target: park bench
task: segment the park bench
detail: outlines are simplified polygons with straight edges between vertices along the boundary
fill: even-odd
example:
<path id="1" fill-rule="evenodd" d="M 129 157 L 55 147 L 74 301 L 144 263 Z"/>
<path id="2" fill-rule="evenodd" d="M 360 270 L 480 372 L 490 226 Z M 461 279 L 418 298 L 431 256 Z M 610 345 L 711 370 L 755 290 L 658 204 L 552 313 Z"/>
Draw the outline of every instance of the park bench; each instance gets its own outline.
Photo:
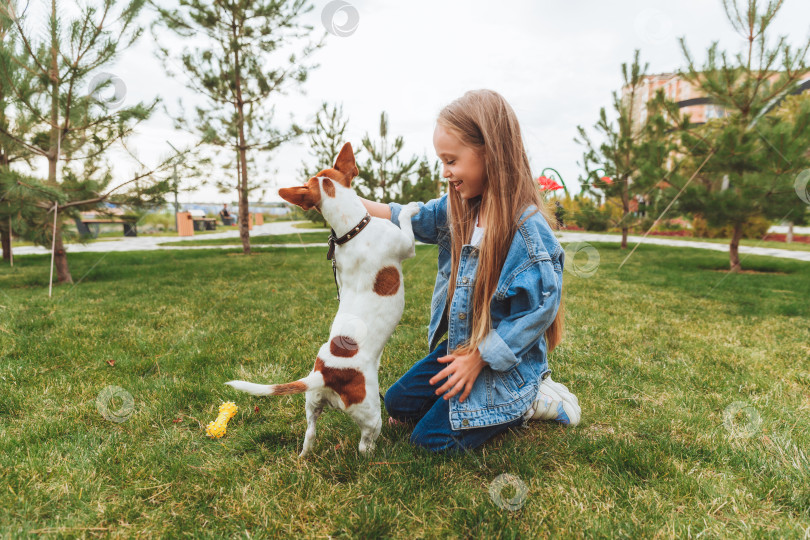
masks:
<path id="1" fill-rule="evenodd" d="M 214 218 L 198 217 L 192 216 L 194 230 L 197 231 L 212 230 L 216 230 L 216 219 Z"/>
<path id="2" fill-rule="evenodd" d="M 126 218 L 122 217 L 108 218 L 98 218 L 94 217 L 90 218 L 83 217 L 81 218 L 74 218 L 75 223 L 81 237 L 90 237 L 94 239 L 98 237 L 101 224 L 123 224 L 123 233 L 125 237 L 137 237 L 137 218 Z"/>

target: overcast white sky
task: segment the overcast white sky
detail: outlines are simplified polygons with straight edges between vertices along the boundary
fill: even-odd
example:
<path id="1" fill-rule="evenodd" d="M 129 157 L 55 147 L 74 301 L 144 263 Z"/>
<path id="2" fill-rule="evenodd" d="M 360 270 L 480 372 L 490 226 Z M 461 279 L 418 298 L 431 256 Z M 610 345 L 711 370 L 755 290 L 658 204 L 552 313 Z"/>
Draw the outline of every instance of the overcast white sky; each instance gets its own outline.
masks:
<path id="1" fill-rule="evenodd" d="M 366 131 L 376 136 L 381 111 L 388 112 L 390 134 L 404 136 L 404 157 L 424 154 L 435 159 L 432 138 L 436 116 L 442 107 L 469 89 L 487 88 L 500 92 L 517 112 L 535 177 L 545 167 L 556 167 L 570 188 L 577 190 L 582 147 L 574 142 L 577 125 L 593 126 L 601 106 L 609 107 L 611 91 L 621 88 L 620 63 L 631 61 L 634 49 L 639 47 L 651 73 L 670 72 L 684 65 L 677 38 L 684 35 L 693 54 L 702 61 L 708 44 L 717 39 L 726 50 L 737 51 L 745 44 L 726 21 L 721 0 L 577 0 L 565 3 L 556 1 L 392 1 L 348 0 L 360 17 L 356 30 L 345 38 L 329 34 L 325 46 L 311 57 L 319 66 L 301 89 L 292 88 L 286 96 L 274 96 L 276 127 L 286 128 L 291 113 L 300 124 L 311 121 L 322 101 L 341 104 L 349 122 L 346 135 L 356 149 Z M 121 78 L 126 86 L 125 104 L 151 100 L 159 94 L 173 113 L 180 98 L 189 113 L 198 96 L 184 86 L 184 78 L 170 79 L 155 56 L 153 40 L 148 30 L 140 41 L 122 55 L 117 63 L 104 70 Z M 304 138 L 267 155 L 268 165 L 257 174 L 266 187 L 265 202 L 278 201 L 277 188 L 303 183 L 297 172 L 308 155 Z M 192 138 L 173 129 L 170 119 L 161 112 L 142 124 L 128 143 L 148 165 L 157 163 L 169 150 L 166 139 L 179 147 Z M 794 47 L 806 42 L 810 28 L 810 1 L 787 0 L 773 27 L 778 33 L 787 35 Z M 235 202 L 236 194 L 220 194 L 212 186 L 182 197 L 183 202 Z M 318 37 L 326 31 L 320 16 L 328 1 L 318 0 L 306 18 Z M 115 159 L 116 173 L 123 182 L 135 169 L 124 160 Z M 165 43 L 176 51 L 184 44 L 177 37 Z M 341 25 L 348 15 L 338 12 L 335 21 Z M 250 201 L 263 199 L 257 192 Z"/>

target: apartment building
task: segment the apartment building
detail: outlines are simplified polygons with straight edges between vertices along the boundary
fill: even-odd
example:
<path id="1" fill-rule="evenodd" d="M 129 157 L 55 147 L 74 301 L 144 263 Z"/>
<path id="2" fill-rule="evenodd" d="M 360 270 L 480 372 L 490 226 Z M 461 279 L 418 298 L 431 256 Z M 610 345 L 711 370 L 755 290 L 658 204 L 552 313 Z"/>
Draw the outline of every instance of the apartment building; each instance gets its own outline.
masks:
<path id="1" fill-rule="evenodd" d="M 634 116 L 639 123 L 645 121 L 647 112 L 646 103 L 653 98 L 658 89 L 662 89 L 667 97 L 678 104 L 682 112 L 689 115 L 692 123 L 701 124 L 724 115 L 723 107 L 712 103 L 710 98 L 704 96 L 700 88 L 694 86 L 676 73 L 661 73 L 649 75 L 645 77 L 634 105 Z M 800 86 L 791 93 L 796 94 L 806 91 L 810 91 L 810 72 Z M 622 100 L 629 100 L 629 87 L 622 88 Z M 768 79 L 775 82 L 779 77 L 779 73 L 774 73 Z M 776 106 L 778 102 L 771 104 L 771 108 Z"/>

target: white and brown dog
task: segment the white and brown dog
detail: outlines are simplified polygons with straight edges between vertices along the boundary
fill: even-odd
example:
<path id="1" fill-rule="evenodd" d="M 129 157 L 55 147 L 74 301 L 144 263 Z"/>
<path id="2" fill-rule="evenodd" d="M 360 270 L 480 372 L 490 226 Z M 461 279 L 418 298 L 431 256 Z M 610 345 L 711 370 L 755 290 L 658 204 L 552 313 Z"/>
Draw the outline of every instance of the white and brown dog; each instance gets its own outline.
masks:
<path id="1" fill-rule="evenodd" d="M 351 145 L 347 142 L 341 150 L 333 168 L 322 170 L 304 186 L 279 189 L 280 197 L 307 210 L 316 207 L 332 227 L 330 246 L 336 283 L 340 282 L 338 310 L 330 331 L 329 341 L 321 346 L 312 370 L 306 377 L 290 383 L 265 385 L 233 380 L 225 384 L 255 395 L 282 395 L 306 392 L 307 431 L 300 457 L 305 456 L 312 448 L 316 432 L 316 421 L 326 405 L 346 411 L 357 423 L 362 431 L 358 450 L 364 453 L 372 451 L 382 426 L 378 377 L 379 365 L 383 349 L 401 318 L 405 304 L 401 262 L 415 255 L 415 242 L 410 218 L 420 210 L 415 202 L 402 208 L 399 229 L 388 220 L 369 216 L 362 202 L 351 187 L 351 181 L 358 173 Z"/>

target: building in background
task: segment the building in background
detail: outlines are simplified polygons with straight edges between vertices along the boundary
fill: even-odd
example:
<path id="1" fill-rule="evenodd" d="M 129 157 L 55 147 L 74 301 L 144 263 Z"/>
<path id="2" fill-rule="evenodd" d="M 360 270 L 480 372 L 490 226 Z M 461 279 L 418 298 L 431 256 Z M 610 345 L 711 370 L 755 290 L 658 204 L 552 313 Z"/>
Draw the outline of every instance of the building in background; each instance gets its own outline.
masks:
<path id="1" fill-rule="evenodd" d="M 653 99 L 658 89 L 663 89 L 665 95 L 679 106 L 681 112 L 689 115 L 692 124 L 704 124 L 709 121 L 726 115 L 723 106 L 712 103 L 711 98 L 705 97 L 700 88 L 696 87 L 675 73 L 659 73 L 645 76 L 640 88 L 640 93 L 633 106 L 633 113 L 634 125 L 637 126 L 645 121 L 647 117 L 647 102 Z M 640 195 L 630 200 L 630 211 L 643 216 L 645 212 L 647 205 L 651 203 L 651 194 L 644 196 Z M 803 81 L 790 95 L 797 94 L 810 90 L 810 72 Z M 624 86 L 622 90 L 622 99 L 626 104 L 629 99 L 630 86 Z M 663 180 L 656 185 L 659 189 L 670 187 L 670 184 Z M 778 106 L 784 96 L 770 105 L 767 112 Z M 773 82 L 778 79 L 780 74 L 776 72 L 767 78 Z M 670 156 L 670 167 L 675 157 Z"/>
<path id="2" fill-rule="evenodd" d="M 682 78 L 676 72 L 646 75 L 640 89 L 640 98 L 634 104 L 633 118 L 640 122 L 645 122 L 647 114 L 646 103 L 653 98 L 658 89 L 663 89 L 666 96 L 677 103 L 683 113 L 689 114 L 692 124 L 703 124 L 714 118 L 718 118 L 725 115 L 724 107 L 712 103 L 711 99 L 704 96 L 701 90 Z M 810 73 L 807 77 L 792 94 L 797 94 L 810 90 Z M 629 87 L 627 86 L 622 89 L 622 100 L 629 100 Z M 767 78 L 773 82 L 778 79 L 780 74 L 776 72 Z M 768 110 L 774 109 L 782 99 L 773 102 Z"/>

